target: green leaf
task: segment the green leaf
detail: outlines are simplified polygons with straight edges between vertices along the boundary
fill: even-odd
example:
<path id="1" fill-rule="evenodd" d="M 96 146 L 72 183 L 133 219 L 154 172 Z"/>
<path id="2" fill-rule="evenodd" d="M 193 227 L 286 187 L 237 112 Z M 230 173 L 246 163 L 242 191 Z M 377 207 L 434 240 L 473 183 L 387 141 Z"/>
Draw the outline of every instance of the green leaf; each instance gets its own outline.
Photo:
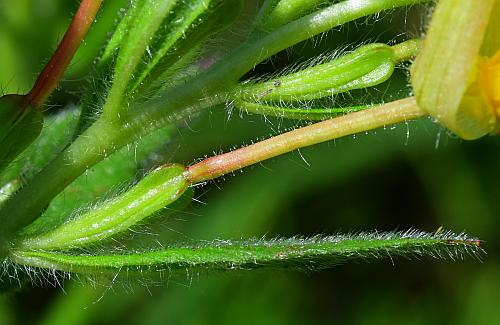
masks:
<path id="1" fill-rule="evenodd" d="M 11 182 L 17 182 L 21 185 L 33 177 L 37 173 L 61 151 L 70 141 L 80 114 L 79 109 L 70 107 L 55 114 L 46 117 L 43 128 L 38 138 L 15 160 L 11 163 L 9 167 L 0 174 L 0 183 L 3 186 Z"/>
<path id="2" fill-rule="evenodd" d="M 17 95 L 7 95 L 0 97 L 0 122 L 1 126 L 0 133 L 0 173 L 39 136 L 43 126 L 43 116 L 41 111 L 30 107 L 23 107 L 23 96 Z"/>
<path id="3" fill-rule="evenodd" d="M 428 256 L 436 258 L 461 258 L 465 254 L 476 255 L 480 253 L 479 241 L 462 234 L 457 235 L 449 232 L 429 233 L 410 230 L 405 232 L 377 233 L 363 233 L 355 235 L 340 235 L 328 237 L 299 238 L 266 240 L 262 239 L 243 241 L 220 240 L 186 245 L 174 245 L 164 249 L 144 252 L 112 254 L 104 255 L 74 254 L 42 251 L 14 250 L 10 257 L 15 263 L 41 268 L 94 275 L 111 271 L 123 271 L 128 274 L 128 270 L 159 271 L 167 269 L 171 271 L 198 268 L 213 270 L 234 270 L 264 268 L 287 268 L 303 270 L 316 270 L 333 266 L 354 259 L 364 259 L 391 258 L 395 256 Z"/>
<path id="4" fill-rule="evenodd" d="M 62 249 L 91 244 L 109 237 L 113 235 L 124 231 L 178 199 L 186 190 L 188 183 L 184 175 L 185 168 L 180 165 L 166 165 L 155 170 L 146 176 L 138 183 L 126 192 L 95 207 L 88 211 L 76 216 L 57 228 L 37 236 L 29 236 L 20 240 L 18 246 L 32 249 Z"/>
<path id="5" fill-rule="evenodd" d="M 22 116 L 24 111 L 22 104 L 23 96 L 19 95 L 6 95 L 1 97 L 0 98 L 0 119 L 2 127 L 0 130 L 0 143 L 4 141 L 11 129 Z"/>

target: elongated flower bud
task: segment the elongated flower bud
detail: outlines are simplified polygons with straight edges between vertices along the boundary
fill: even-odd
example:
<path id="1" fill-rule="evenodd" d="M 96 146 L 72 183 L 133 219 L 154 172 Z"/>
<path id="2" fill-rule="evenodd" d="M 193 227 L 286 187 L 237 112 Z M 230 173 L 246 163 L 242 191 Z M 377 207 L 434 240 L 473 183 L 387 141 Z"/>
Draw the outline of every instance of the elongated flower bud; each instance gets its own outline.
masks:
<path id="1" fill-rule="evenodd" d="M 354 89 L 360 89 L 379 84 L 387 80 L 393 73 L 396 62 L 393 49 L 388 45 L 376 43 L 363 46 L 353 52 L 322 64 L 313 66 L 268 82 L 254 84 L 243 87 L 242 97 L 251 100 L 279 101 L 284 100 L 306 100 L 324 97 L 348 91 Z"/>

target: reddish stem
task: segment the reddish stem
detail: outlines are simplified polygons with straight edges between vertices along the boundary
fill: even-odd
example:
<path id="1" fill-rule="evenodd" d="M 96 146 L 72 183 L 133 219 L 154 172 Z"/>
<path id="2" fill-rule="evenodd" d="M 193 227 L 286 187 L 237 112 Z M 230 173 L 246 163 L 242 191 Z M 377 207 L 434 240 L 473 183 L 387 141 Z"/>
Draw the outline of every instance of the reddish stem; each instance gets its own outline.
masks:
<path id="1" fill-rule="evenodd" d="M 187 177 L 192 184 L 216 178 L 228 173 L 262 161 L 300 148 L 341 137 L 421 117 L 428 115 L 418 107 L 413 96 L 402 100 L 389 103 L 373 108 L 353 113 L 300 128 L 230 152 L 206 159 L 187 168 Z"/>
<path id="2" fill-rule="evenodd" d="M 88 31 L 100 7 L 102 0 L 82 0 L 79 7 L 58 48 L 40 74 L 31 91 L 25 95 L 24 101 L 24 105 L 38 107 L 42 105 L 57 86 L 70 62 Z"/>

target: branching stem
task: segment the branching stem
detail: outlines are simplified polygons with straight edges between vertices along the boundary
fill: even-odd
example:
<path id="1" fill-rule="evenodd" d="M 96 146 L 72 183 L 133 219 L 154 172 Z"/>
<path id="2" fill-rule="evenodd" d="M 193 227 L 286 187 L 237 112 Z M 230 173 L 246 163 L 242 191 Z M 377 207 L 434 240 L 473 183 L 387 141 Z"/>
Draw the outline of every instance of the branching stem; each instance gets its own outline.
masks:
<path id="1" fill-rule="evenodd" d="M 49 204 L 52 199 L 77 177 L 93 165 L 123 146 L 134 141 L 153 130 L 164 126 L 190 113 L 225 101 L 226 93 L 240 78 L 257 64 L 277 53 L 298 43 L 350 21 L 386 10 L 431 1 L 425 0 L 346 0 L 317 11 L 285 25 L 262 38 L 250 40 L 207 70 L 189 82 L 166 92 L 137 107 L 133 107 L 118 121 L 111 119 L 101 119 L 96 122 L 27 185 L 10 198 L 0 211 L 0 223 L 4 226 L 0 230 L 0 258 L 6 254 L 10 239 L 15 232 L 37 218 L 41 211 Z M 384 120 L 359 122 L 358 128 L 349 132 L 353 133 L 408 119 L 413 115 L 408 112 L 394 118 L 389 113 L 376 115 L 380 108 L 368 111 Z M 325 140 L 301 139 L 304 146 L 342 136 L 325 133 Z M 283 153 L 294 150 L 293 146 L 288 149 L 282 148 Z M 203 170 L 199 170 L 200 175 L 193 177 L 202 179 Z M 365 115 L 357 115 L 352 118 L 363 119 Z M 268 157 L 280 154 L 275 147 L 275 154 Z M 419 111 L 413 118 L 423 114 Z M 365 113 L 368 119 L 371 113 Z"/>

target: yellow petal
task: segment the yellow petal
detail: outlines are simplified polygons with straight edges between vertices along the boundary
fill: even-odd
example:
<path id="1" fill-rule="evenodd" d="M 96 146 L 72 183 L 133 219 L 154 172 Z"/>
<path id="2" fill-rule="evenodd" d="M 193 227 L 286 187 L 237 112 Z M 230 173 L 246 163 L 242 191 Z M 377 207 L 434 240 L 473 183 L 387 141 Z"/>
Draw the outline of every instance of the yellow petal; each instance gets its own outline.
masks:
<path id="1" fill-rule="evenodd" d="M 498 117 L 500 110 L 500 51 L 499 51 L 490 59 L 485 60 L 481 65 L 479 73 L 479 81 L 481 89 L 484 95 L 487 99 L 489 104 L 495 109 Z"/>

